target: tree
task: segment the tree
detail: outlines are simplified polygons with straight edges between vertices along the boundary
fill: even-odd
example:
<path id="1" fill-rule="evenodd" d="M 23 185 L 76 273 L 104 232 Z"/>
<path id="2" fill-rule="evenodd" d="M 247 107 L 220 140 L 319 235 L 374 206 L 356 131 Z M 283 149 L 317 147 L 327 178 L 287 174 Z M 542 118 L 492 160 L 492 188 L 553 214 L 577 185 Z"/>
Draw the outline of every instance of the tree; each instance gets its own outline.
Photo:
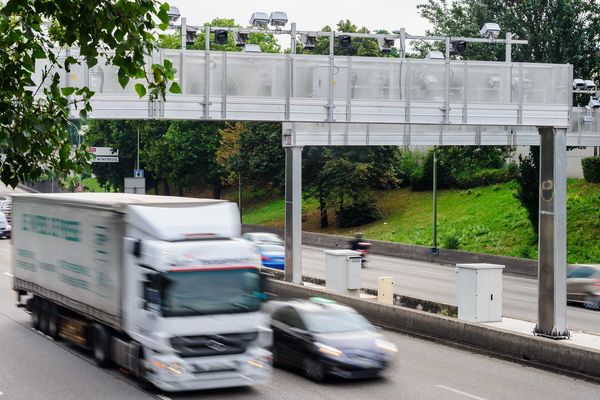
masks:
<path id="1" fill-rule="evenodd" d="M 596 49 L 600 34 L 600 17 L 597 0 L 463 0 L 453 1 L 449 6 L 447 0 L 428 0 L 427 4 L 418 5 L 422 17 L 429 21 L 433 28 L 429 33 L 435 35 L 464 36 L 477 37 L 480 29 L 486 22 L 497 22 L 504 32 L 513 32 L 519 38 L 529 40 L 529 45 L 513 46 L 513 57 L 514 61 L 573 64 L 575 76 L 590 78 L 600 72 L 599 59 Z M 469 59 L 488 60 L 504 60 L 504 46 L 497 46 L 486 44 L 477 45 L 469 44 L 466 55 Z"/>
<path id="2" fill-rule="evenodd" d="M 241 154 L 240 150 L 241 146 L 241 138 L 246 129 L 245 123 L 239 122 L 228 124 L 228 125 L 219 131 L 221 138 L 220 145 L 216 152 L 216 163 L 220 166 L 223 173 L 221 177 L 221 181 L 224 186 L 233 186 L 240 178 L 241 173 L 240 168 L 241 168 L 240 159 Z"/>
<path id="3" fill-rule="evenodd" d="M 256 188 L 264 188 L 278 192 L 283 193 L 285 174 L 284 170 L 285 154 L 281 144 L 281 123 L 270 123 L 254 122 L 246 124 L 246 130 L 241 134 L 240 155 L 239 165 L 242 172 L 242 177 L 245 183 L 249 184 Z"/>
<path id="4" fill-rule="evenodd" d="M 146 79 L 146 84 L 137 84 L 136 89 L 141 96 L 150 88 L 150 97 L 164 96 L 174 71 L 169 61 L 162 64 L 154 64 L 146 71 L 144 57 L 152 52 L 156 47 L 153 31 L 159 26 L 164 29 L 168 26 L 167 3 L 162 4 L 157 0 L 108 1 L 85 0 L 45 1 L 8 0 L 0 8 L 0 109 L 0 181 L 13 186 L 22 181 L 32 181 L 53 173 L 65 174 L 74 170 L 80 171 L 88 158 L 83 147 L 72 153 L 67 130 L 70 106 L 76 106 L 80 111 L 80 117 L 84 118 L 91 109 L 89 101 L 94 93 L 86 87 L 65 87 L 61 79 L 61 72 L 69 72 L 72 66 L 84 60 L 90 68 L 96 65 L 100 57 L 118 68 L 119 83 L 124 87 L 131 78 Z M 78 46 L 80 57 L 67 56 L 59 50 Z M 36 60 L 47 60 L 47 66 L 40 70 Z M 177 92 L 179 88 L 174 83 L 169 90 Z M 82 15 L 90 22 L 82 23 Z"/>
<path id="5" fill-rule="evenodd" d="M 85 136 L 86 143 L 91 146 L 107 146 L 119 151 L 119 163 L 93 163 L 91 169 L 101 185 L 109 185 L 119 190 L 124 190 L 124 177 L 131 176 L 135 167 L 137 156 L 137 134 L 140 134 L 140 168 L 146 169 L 145 175 L 148 189 L 154 187 L 159 183 L 163 183 L 163 189 L 168 193 L 167 173 L 164 168 L 168 168 L 170 164 L 163 146 L 163 136 L 170 124 L 168 121 L 111 120 L 89 120 L 88 130 Z"/>
<path id="6" fill-rule="evenodd" d="M 164 137 L 165 149 L 170 161 L 169 175 L 170 181 L 175 183 L 179 190 L 179 194 L 183 196 L 183 191 L 203 186 L 212 186 L 214 198 L 220 198 L 222 171 L 216 160 L 216 152 L 220 142 L 219 130 L 222 126 L 222 123 L 194 121 L 172 121 Z"/>

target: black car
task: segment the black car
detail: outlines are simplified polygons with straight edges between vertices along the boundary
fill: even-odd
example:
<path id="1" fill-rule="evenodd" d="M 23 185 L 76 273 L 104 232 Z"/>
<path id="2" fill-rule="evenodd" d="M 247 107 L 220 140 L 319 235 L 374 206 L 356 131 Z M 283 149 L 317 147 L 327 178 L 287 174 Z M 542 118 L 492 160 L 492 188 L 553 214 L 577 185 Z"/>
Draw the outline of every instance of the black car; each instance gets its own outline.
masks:
<path id="1" fill-rule="evenodd" d="M 309 301 L 294 301 L 281 304 L 272 314 L 273 344 L 273 362 L 276 367 L 284 365 L 301 368 L 306 376 L 316 381 L 321 381 L 328 376 L 350 379 L 377 377 L 388 364 L 393 354 L 397 352 L 396 346 L 384 338 L 371 323 L 351 308 L 326 299 L 314 298 Z"/>

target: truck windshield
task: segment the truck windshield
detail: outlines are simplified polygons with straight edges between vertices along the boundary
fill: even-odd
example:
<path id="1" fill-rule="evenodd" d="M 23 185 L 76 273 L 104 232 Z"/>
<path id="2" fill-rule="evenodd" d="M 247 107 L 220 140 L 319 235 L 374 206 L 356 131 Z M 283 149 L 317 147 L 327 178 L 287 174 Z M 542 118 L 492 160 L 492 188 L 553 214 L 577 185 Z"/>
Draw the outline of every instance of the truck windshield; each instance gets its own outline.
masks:
<path id="1" fill-rule="evenodd" d="M 165 283 L 163 287 L 162 312 L 165 317 L 176 316 L 203 315 L 231 313 L 239 313 L 256 311 L 260 308 L 262 296 L 259 271 L 253 268 L 236 269 L 170 272 L 165 275 Z"/>

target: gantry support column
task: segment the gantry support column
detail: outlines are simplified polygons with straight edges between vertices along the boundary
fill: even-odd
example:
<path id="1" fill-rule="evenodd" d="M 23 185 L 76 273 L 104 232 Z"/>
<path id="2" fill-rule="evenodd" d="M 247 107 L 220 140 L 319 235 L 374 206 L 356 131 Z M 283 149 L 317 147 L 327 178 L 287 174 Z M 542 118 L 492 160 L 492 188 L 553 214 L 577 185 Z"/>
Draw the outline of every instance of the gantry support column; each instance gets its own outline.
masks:
<path id="1" fill-rule="evenodd" d="M 302 146 L 285 145 L 285 133 L 284 135 L 285 163 L 285 231 L 284 235 L 285 245 L 285 281 L 300 284 L 302 283 L 302 223 L 301 219 L 302 203 Z"/>
<path id="2" fill-rule="evenodd" d="M 557 339 L 570 337 L 566 324 L 566 263 L 567 247 L 566 224 L 566 129 L 556 129 L 549 127 L 543 127 L 539 129 L 540 135 L 539 224 L 538 255 L 538 321 L 533 333 Z"/>

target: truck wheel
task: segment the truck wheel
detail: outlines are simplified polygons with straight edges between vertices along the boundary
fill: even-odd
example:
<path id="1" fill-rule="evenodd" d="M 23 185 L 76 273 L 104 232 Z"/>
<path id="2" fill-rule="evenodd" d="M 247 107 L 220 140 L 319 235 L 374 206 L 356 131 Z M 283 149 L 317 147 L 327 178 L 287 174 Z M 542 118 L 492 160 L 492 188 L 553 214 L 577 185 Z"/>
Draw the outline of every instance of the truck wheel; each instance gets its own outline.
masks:
<path id="1" fill-rule="evenodd" d="M 92 330 L 92 344 L 94 359 L 97 365 L 101 367 L 105 367 L 109 365 L 110 359 L 110 347 L 111 337 L 109 333 L 105 327 L 99 324 L 93 324 L 91 328 Z"/>
<path id="2" fill-rule="evenodd" d="M 52 302 L 49 307 L 48 326 L 48 334 L 52 339 L 57 340 L 59 339 L 59 319 L 58 306 Z"/>
<path id="3" fill-rule="evenodd" d="M 50 309 L 49 302 L 43 299 L 42 298 L 38 304 L 39 312 L 39 329 L 43 334 L 48 334 L 49 321 L 50 313 Z"/>
<path id="4" fill-rule="evenodd" d="M 31 301 L 31 309 L 32 325 L 33 329 L 38 330 L 40 329 L 40 300 L 38 297 L 34 297 Z"/>

